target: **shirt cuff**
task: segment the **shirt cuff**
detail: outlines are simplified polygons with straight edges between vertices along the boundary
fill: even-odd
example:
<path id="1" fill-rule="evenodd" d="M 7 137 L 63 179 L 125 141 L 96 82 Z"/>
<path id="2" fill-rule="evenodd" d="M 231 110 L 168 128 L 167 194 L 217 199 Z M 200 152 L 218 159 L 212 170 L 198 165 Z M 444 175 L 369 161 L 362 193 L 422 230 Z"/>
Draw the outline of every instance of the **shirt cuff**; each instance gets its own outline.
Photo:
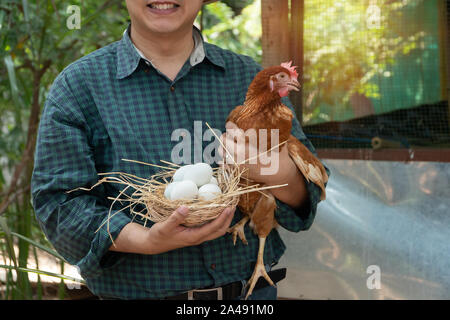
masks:
<path id="1" fill-rule="evenodd" d="M 294 208 L 281 201 L 276 198 L 277 205 L 277 209 L 275 213 L 275 217 L 277 222 L 284 228 L 290 231 L 294 232 L 298 232 L 302 230 L 308 230 L 311 226 L 314 220 L 317 210 L 318 203 L 320 202 L 321 189 L 316 185 L 312 182 L 307 182 L 305 178 L 305 182 L 308 193 L 308 198 L 306 202 L 301 206 L 297 208 Z"/>
<path id="2" fill-rule="evenodd" d="M 91 278 L 100 276 L 103 270 L 114 266 L 119 263 L 125 258 L 125 254 L 120 252 L 108 251 L 112 244 L 112 239 L 115 240 L 123 228 L 133 220 L 124 212 L 119 212 L 115 214 L 113 213 L 108 217 L 103 220 L 104 224 L 96 233 L 91 245 L 90 252 L 77 265 L 80 271 L 80 275 L 84 278 Z M 108 220 L 109 219 L 109 227 L 108 224 Z"/>

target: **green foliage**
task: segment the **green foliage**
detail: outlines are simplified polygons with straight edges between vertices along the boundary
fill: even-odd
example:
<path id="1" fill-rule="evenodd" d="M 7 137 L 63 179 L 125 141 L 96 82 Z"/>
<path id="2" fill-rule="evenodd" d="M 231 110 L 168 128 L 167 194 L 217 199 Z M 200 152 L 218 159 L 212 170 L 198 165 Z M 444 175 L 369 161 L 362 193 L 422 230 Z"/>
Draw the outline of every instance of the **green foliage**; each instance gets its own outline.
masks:
<path id="1" fill-rule="evenodd" d="M 241 14 L 243 9 L 254 2 L 254 0 L 222 0 L 223 4 L 224 3 L 232 9 L 234 13 L 234 16 L 240 15 Z"/>
<path id="2" fill-rule="evenodd" d="M 392 76 L 391 68 L 399 58 L 409 54 L 418 47 L 425 35 L 421 30 L 407 36 L 403 30 L 399 29 L 398 22 L 401 18 L 405 8 L 419 5 L 424 0 L 384 1 L 375 1 L 379 6 L 380 12 L 378 24 L 370 25 L 372 17 L 368 8 L 368 3 L 363 1 L 329 0 L 305 0 L 304 43 L 305 60 L 304 65 L 304 110 L 304 122 L 309 124 L 332 120 L 332 114 L 320 111 L 320 105 L 327 105 L 335 112 L 340 109 L 350 108 L 349 100 L 353 94 L 359 93 L 369 98 L 376 99 L 380 98 L 380 89 L 378 84 L 372 80 L 377 76 L 386 77 Z"/>
<path id="3" fill-rule="evenodd" d="M 197 24 L 203 27 L 202 32 L 205 40 L 221 47 L 238 53 L 247 55 L 251 57 L 260 64 L 262 59 L 261 38 L 262 31 L 260 17 L 260 1 L 251 0 L 253 1 L 221 1 L 205 6 L 202 13 L 197 20 Z M 240 11 L 240 15 L 235 14 Z"/>
<path id="4" fill-rule="evenodd" d="M 71 13 L 67 13 L 68 4 L 64 2 L 48 1 L 31 1 L 8 0 L 0 5 L 0 15 L 3 19 L 0 30 L 0 63 L 5 63 L 7 67 L 7 74 L 1 67 L 0 80 L 1 93 L 0 98 L 0 111 L 2 115 L 0 138 L 0 154 L 6 154 L 8 159 L 0 159 L 7 162 L 7 167 L 11 168 L 17 161 L 26 142 L 26 122 L 30 114 L 30 108 L 33 96 L 33 70 L 39 70 L 47 66 L 46 72 L 40 80 L 40 86 L 38 102 L 42 105 L 44 96 L 55 77 L 65 66 L 84 55 L 115 40 L 119 39 L 126 25 L 127 14 L 123 1 L 88 1 L 74 0 L 69 4 L 81 6 L 81 29 L 69 30 L 65 24 Z"/>
<path id="5" fill-rule="evenodd" d="M 5 65 L 0 70 L 0 164 L 0 215 L 7 219 L 2 221 L 3 234 L 0 240 L 0 253 L 4 261 L 10 261 L 13 265 L 0 267 L 7 268 L 7 277 L 5 298 L 18 299 L 42 298 L 42 288 L 38 287 L 37 292 L 32 292 L 27 273 L 36 271 L 27 267 L 30 255 L 37 257 L 37 250 L 42 250 L 61 258 L 51 247 L 37 224 L 30 202 L 29 191 L 35 140 L 39 118 L 45 96 L 57 74 L 70 63 L 92 51 L 119 39 L 127 25 L 128 14 L 123 0 L 108 0 L 98 1 L 74 0 L 69 3 L 50 0 L 3 0 L 0 5 L 0 64 Z M 79 6 L 81 15 L 81 29 L 69 29 L 67 23 L 74 11 L 68 11 L 69 4 Z M 63 297 L 64 293 L 61 289 L 58 296 Z M 43 274 L 52 275 L 43 271 L 38 272 Z M 12 250 L 13 246 L 19 250 Z"/>

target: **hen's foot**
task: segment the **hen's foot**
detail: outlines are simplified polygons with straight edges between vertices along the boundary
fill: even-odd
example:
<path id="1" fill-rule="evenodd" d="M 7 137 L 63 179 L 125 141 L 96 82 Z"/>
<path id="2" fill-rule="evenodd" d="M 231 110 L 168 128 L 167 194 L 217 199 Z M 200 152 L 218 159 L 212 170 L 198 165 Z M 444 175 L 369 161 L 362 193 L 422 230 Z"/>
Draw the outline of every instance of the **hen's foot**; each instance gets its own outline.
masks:
<path id="1" fill-rule="evenodd" d="M 233 240 L 233 244 L 236 245 L 237 236 L 239 236 L 239 237 L 244 244 L 247 245 L 248 243 L 246 239 L 244 231 L 244 227 L 247 222 L 250 219 L 248 218 L 250 217 L 246 216 L 243 218 L 237 223 L 232 227 L 230 227 L 227 231 L 228 233 L 232 233 Z"/>
<path id="2" fill-rule="evenodd" d="M 263 262 L 263 252 L 264 248 L 265 238 L 260 238 L 260 244 L 257 261 L 253 273 L 251 277 L 247 283 L 246 287 L 249 286 L 249 288 L 245 298 L 246 301 L 250 295 L 251 295 L 256 284 L 259 278 L 262 276 L 265 278 L 270 285 L 274 286 L 274 284 L 267 273 Z"/>

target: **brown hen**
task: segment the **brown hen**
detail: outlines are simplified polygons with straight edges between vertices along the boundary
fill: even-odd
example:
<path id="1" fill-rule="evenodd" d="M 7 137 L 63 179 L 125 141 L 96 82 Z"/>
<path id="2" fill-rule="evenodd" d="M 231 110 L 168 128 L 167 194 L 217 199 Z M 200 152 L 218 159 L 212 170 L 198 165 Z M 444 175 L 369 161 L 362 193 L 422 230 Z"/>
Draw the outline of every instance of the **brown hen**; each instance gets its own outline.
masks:
<path id="1" fill-rule="evenodd" d="M 230 121 L 244 131 L 255 128 L 258 134 L 260 129 L 267 129 L 267 150 L 271 149 L 271 129 L 279 129 L 279 142 L 287 141 L 287 146 L 290 156 L 307 181 L 311 181 L 322 189 L 321 200 L 325 200 L 325 184 L 328 180 L 328 176 L 322 163 L 295 137 L 291 133 L 293 114 L 289 108 L 282 103 L 281 98 L 287 96 L 291 90 L 298 91 L 299 83 L 297 79 L 298 75 L 291 63 L 282 63 L 281 65 L 267 68 L 257 74 L 249 87 L 244 104 L 233 109 L 227 119 L 227 123 Z M 247 245 L 244 233 L 244 226 L 250 219 L 250 225 L 259 238 L 259 247 L 257 259 L 253 274 L 248 283 L 249 289 L 245 299 L 251 294 L 259 277 L 263 276 L 270 284 L 274 285 L 264 267 L 263 256 L 266 237 L 277 224 L 274 215 L 276 208 L 276 202 L 272 193 L 264 191 L 264 195 L 260 192 L 254 192 L 241 196 L 238 206 L 244 215 L 243 219 L 228 230 L 233 236 L 233 241 L 235 245 L 237 236 Z M 241 183 L 248 185 L 248 180 L 242 180 Z"/>

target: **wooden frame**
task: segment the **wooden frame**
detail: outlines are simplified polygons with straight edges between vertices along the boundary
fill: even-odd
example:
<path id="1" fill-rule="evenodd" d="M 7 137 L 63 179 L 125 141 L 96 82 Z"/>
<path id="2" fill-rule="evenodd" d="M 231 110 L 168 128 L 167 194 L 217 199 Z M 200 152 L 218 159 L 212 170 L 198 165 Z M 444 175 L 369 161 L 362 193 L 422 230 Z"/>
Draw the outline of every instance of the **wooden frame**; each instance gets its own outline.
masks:
<path id="1" fill-rule="evenodd" d="M 262 63 L 263 67 L 278 65 L 282 62 L 292 61 L 293 65 L 297 65 L 300 76 L 299 82 L 302 83 L 303 67 L 303 26 L 304 0 L 261 0 L 262 38 L 262 44 L 263 56 Z M 291 92 L 290 98 L 294 106 L 299 121 L 302 122 L 302 92 Z"/>

